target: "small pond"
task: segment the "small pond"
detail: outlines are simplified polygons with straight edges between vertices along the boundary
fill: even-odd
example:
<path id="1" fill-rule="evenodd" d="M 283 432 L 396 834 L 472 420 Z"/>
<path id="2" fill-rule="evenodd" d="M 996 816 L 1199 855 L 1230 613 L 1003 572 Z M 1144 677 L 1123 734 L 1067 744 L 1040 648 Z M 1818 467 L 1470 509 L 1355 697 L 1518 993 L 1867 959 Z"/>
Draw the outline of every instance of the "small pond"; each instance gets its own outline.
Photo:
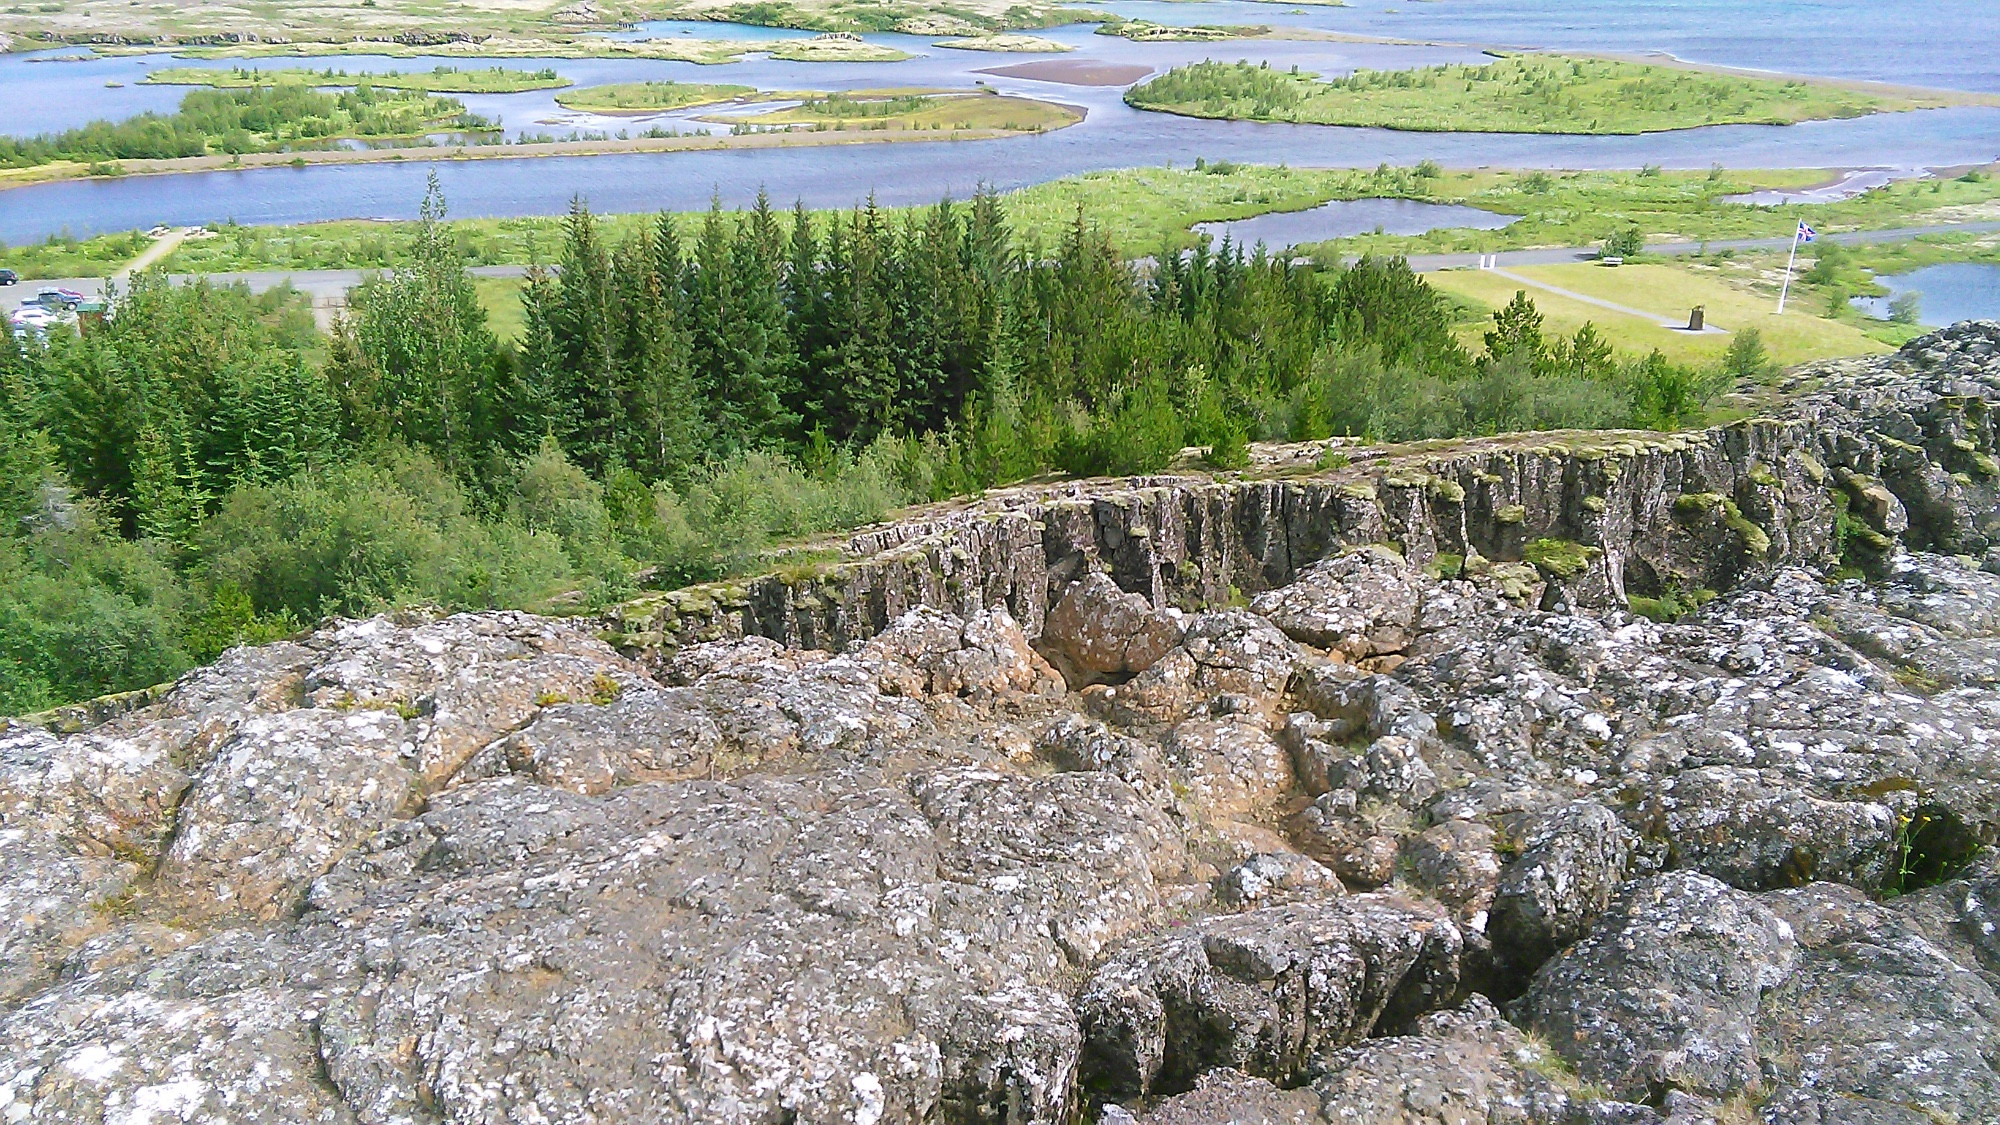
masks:
<path id="1" fill-rule="evenodd" d="M 1226 236 L 1235 243 L 1248 246 L 1261 242 L 1276 249 L 1377 232 L 1400 235 L 1416 235 L 1442 229 L 1502 229 L 1517 218 L 1461 205 L 1445 205 L 1398 199 L 1379 198 L 1331 202 L 1311 209 L 1267 214 L 1247 219 L 1195 224 L 1194 229 L 1219 241 Z"/>
<path id="2" fill-rule="evenodd" d="M 1887 318 L 1894 297 L 1913 292 L 1919 299 L 1919 321 L 1926 326 L 1942 326 L 1970 319 L 2000 319 L 2000 263 L 1950 263 L 1926 267 L 1905 274 L 1880 276 L 1876 279 L 1892 291 L 1889 297 L 1854 297 L 1854 304 L 1870 315 Z"/>

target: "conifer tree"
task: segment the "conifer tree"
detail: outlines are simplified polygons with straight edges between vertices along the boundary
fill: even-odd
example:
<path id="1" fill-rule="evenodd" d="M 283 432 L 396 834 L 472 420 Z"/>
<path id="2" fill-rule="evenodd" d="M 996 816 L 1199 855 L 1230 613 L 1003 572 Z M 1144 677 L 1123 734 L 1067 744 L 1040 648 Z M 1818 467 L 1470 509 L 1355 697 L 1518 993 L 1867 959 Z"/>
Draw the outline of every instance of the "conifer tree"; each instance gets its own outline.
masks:
<path id="1" fill-rule="evenodd" d="M 445 219 L 448 209 L 435 173 L 431 174 L 412 245 L 410 266 L 362 284 L 350 301 L 354 349 L 368 358 L 376 408 L 389 422 L 391 436 L 432 450 L 448 470 L 464 477 L 473 474 L 488 446 L 507 444 L 504 433 L 480 432 L 474 422 L 497 425 L 501 413 L 493 408 L 491 383 L 497 346 Z"/>

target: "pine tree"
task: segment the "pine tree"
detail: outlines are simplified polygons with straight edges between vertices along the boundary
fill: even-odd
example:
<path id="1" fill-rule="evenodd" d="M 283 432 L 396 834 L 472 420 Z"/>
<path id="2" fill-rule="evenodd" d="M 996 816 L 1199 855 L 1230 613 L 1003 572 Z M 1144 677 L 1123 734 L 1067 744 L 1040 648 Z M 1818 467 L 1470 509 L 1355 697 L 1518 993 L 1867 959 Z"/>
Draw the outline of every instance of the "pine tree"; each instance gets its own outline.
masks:
<path id="1" fill-rule="evenodd" d="M 1495 326 L 1485 334 L 1485 344 L 1489 358 L 1496 361 L 1516 355 L 1534 370 L 1546 369 L 1549 357 L 1542 333 L 1542 315 L 1524 290 L 1519 290 L 1509 304 L 1494 314 Z"/>
<path id="2" fill-rule="evenodd" d="M 435 173 L 431 175 L 411 249 L 412 265 L 391 275 L 371 279 L 356 290 L 350 302 L 353 349 L 367 356 L 375 375 L 375 405 L 393 436 L 433 451 L 449 471 L 467 477 L 477 468 L 487 447 L 506 444 L 506 435 L 475 430 L 474 419 L 495 423 L 499 412 L 481 403 L 489 397 L 496 343 L 445 221 L 446 203 Z"/>

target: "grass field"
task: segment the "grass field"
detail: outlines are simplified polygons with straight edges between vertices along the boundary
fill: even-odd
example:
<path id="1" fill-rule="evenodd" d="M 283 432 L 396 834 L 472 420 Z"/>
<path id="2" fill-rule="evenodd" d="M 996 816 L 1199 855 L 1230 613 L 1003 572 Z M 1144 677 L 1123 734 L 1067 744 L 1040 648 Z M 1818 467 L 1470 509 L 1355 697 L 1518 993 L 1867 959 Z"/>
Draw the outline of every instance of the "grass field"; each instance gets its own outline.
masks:
<path id="1" fill-rule="evenodd" d="M 557 95 L 555 101 L 567 108 L 606 115 L 637 114 L 728 101 L 757 93 L 756 88 L 744 85 L 648 81 L 587 87 Z"/>
<path id="2" fill-rule="evenodd" d="M 1083 119 L 1078 111 L 1048 102 L 989 93 L 966 93 L 947 95 L 908 95 L 874 98 L 835 95 L 808 101 L 798 106 L 745 117 L 730 117 L 725 120 L 757 126 L 808 126 L 832 130 L 875 129 L 997 129 L 1018 132 L 1037 132 L 1064 127 Z"/>
<path id="3" fill-rule="evenodd" d="M 523 331 L 525 315 L 521 300 L 521 294 L 526 285 L 525 278 L 474 278 L 474 288 L 480 305 L 487 315 L 489 326 L 503 342 L 518 342 Z"/>
<path id="4" fill-rule="evenodd" d="M 364 84 L 385 88 L 432 93 L 509 93 L 562 88 L 573 84 L 550 69 L 531 71 L 494 67 L 467 71 L 441 66 L 427 72 L 348 72 L 331 68 L 313 69 L 257 69 L 236 67 L 226 70 L 192 67 L 161 68 L 148 73 L 143 84 L 202 86 L 224 89 L 238 89 L 294 82 L 316 86 L 354 86 Z"/>
<path id="5" fill-rule="evenodd" d="M 1309 74 L 1252 64 L 1208 61 L 1180 67 L 1128 91 L 1125 101 L 1136 107 L 1190 116 L 1427 131 L 1612 135 L 1633 134 L 1727 124 L 1779 125 L 1964 103 L 1975 98 L 1891 92 L 1800 80 L 1783 80 L 1619 60 L 1553 55 L 1504 56 L 1482 65 L 1451 65 L 1390 72 L 1366 71 L 1322 81 Z"/>
<path id="6" fill-rule="evenodd" d="M 1891 350 L 1853 323 L 1825 318 L 1819 305 L 1805 294 L 1778 317 L 1775 291 L 1763 292 L 1746 277 L 1731 277 L 1715 267 L 1683 264 L 1639 264 L 1613 269 L 1587 264 L 1515 268 L 1510 271 L 1530 280 L 1657 315 L 1641 319 L 1522 284 L 1492 272 L 1468 270 L 1443 271 L 1426 275 L 1432 286 L 1491 310 L 1501 307 L 1524 289 L 1544 315 L 1546 330 L 1570 334 L 1587 321 L 1599 325 L 1622 352 L 1641 353 L 1656 349 L 1677 362 L 1704 363 L 1719 359 L 1732 338 L 1727 334 L 1696 335 L 1661 327 L 1662 320 L 1684 322 L 1693 306 L 1704 306 L 1708 323 L 1732 332 L 1757 328 L 1771 357 L 1783 365 Z M 1487 324 L 1468 326 L 1464 334 L 1468 345 L 1477 345 Z"/>

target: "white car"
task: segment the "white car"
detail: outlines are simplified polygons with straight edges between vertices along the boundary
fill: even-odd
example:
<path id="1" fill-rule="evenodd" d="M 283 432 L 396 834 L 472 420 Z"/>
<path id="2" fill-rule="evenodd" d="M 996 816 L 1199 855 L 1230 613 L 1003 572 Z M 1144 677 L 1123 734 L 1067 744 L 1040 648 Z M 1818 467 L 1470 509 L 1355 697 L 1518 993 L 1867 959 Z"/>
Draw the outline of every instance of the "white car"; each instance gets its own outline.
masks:
<path id="1" fill-rule="evenodd" d="M 60 318 L 47 310 L 36 306 L 24 306 L 9 313 L 9 320 L 13 333 L 18 337 L 25 337 L 32 333 L 38 337 L 46 337 L 48 328 L 60 322 Z"/>

